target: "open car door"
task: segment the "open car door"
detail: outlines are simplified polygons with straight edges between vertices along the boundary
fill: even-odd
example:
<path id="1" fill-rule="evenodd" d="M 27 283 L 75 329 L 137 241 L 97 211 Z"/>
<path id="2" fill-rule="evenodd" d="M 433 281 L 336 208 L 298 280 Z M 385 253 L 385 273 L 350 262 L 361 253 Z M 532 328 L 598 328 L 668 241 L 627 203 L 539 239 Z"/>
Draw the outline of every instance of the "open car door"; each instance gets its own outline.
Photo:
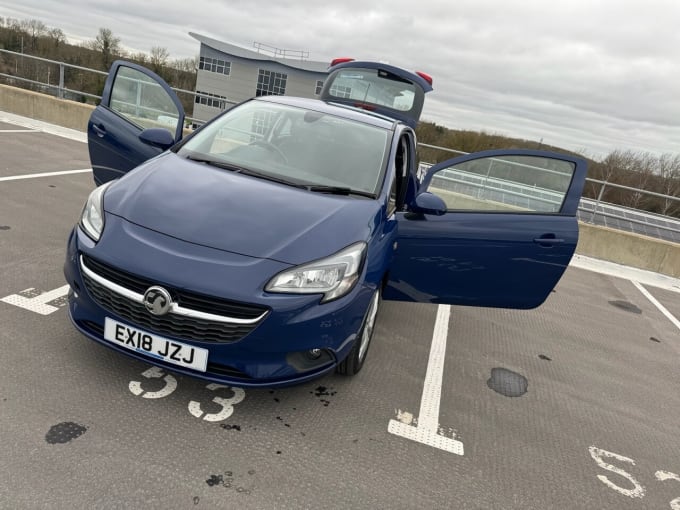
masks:
<path id="1" fill-rule="evenodd" d="M 483 151 L 433 165 L 424 176 L 418 192 L 407 212 L 397 212 L 398 230 L 397 246 L 383 297 L 387 299 L 503 308 L 534 308 L 543 303 L 563 274 L 574 252 L 578 238 L 577 209 L 585 181 L 588 164 L 582 159 L 549 152 L 520 150 Z"/>
<path id="2" fill-rule="evenodd" d="M 179 99 L 164 80 L 150 70 L 133 63 L 122 61 L 115 61 L 111 67 L 104 88 L 101 101 L 92 114 L 88 123 L 88 145 L 95 183 L 98 185 L 121 176 L 145 161 L 159 154 L 182 138 L 184 119 L 184 111 Z"/>

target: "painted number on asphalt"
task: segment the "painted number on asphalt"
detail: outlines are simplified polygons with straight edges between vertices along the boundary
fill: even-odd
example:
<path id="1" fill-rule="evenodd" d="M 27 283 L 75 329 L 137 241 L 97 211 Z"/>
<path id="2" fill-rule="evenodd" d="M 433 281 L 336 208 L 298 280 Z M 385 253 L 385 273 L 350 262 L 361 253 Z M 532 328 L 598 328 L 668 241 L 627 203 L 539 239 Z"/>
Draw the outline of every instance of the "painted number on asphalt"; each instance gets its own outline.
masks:
<path id="1" fill-rule="evenodd" d="M 149 399 L 163 398 L 169 395 L 175 391 L 177 387 L 177 380 L 170 374 L 165 375 L 163 371 L 158 367 L 151 367 L 140 375 L 146 378 L 162 378 L 165 382 L 165 386 L 159 390 L 155 391 L 144 391 L 140 381 L 130 381 L 129 385 L 129 389 L 134 395 Z"/>
<path id="2" fill-rule="evenodd" d="M 601 474 L 597 475 L 597 478 L 608 487 L 621 494 L 633 498 L 644 498 L 646 490 L 645 487 L 632 475 L 623 469 L 610 463 L 610 461 L 616 461 L 627 464 L 631 466 L 635 466 L 635 461 L 631 458 L 612 452 L 604 450 L 595 446 L 591 446 L 588 451 L 599 467 L 626 479 L 628 483 L 626 487 L 622 487 L 605 475 Z M 663 481 L 672 480 L 680 482 L 680 475 L 671 472 L 658 470 L 655 474 L 655 478 L 659 481 Z M 671 510 L 680 510 L 680 497 L 673 499 L 670 503 Z"/>
<path id="3" fill-rule="evenodd" d="M 243 389 L 239 388 L 234 388 L 227 386 L 211 383 L 206 386 L 206 389 L 213 391 L 221 388 L 233 391 L 233 396 L 228 398 L 220 397 L 214 397 L 211 401 L 222 406 L 222 410 L 217 413 L 204 413 L 201 409 L 200 402 L 194 401 L 190 401 L 188 407 L 190 413 L 197 418 L 201 418 L 206 421 L 215 422 L 225 420 L 233 414 L 234 410 L 233 405 L 240 403 L 245 397 L 245 393 Z"/>
<path id="4" fill-rule="evenodd" d="M 215 422 L 222 421 L 228 418 L 233 414 L 234 410 L 233 406 L 243 401 L 245 397 L 245 391 L 241 388 L 233 387 L 211 383 L 206 386 L 206 389 L 213 392 L 224 389 L 229 390 L 234 394 L 229 397 L 224 397 L 216 396 L 211 400 L 223 408 L 216 413 L 205 413 L 201 408 L 200 402 L 191 400 L 188 405 L 188 411 L 195 417 L 211 422 Z M 131 393 L 137 396 L 148 399 L 157 399 L 167 397 L 177 389 L 178 385 L 176 378 L 169 374 L 166 374 L 160 367 L 151 367 L 140 374 L 146 379 L 162 379 L 165 383 L 161 389 L 154 391 L 144 391 L 142 381 L 130 381 L 128 387 Z"/>

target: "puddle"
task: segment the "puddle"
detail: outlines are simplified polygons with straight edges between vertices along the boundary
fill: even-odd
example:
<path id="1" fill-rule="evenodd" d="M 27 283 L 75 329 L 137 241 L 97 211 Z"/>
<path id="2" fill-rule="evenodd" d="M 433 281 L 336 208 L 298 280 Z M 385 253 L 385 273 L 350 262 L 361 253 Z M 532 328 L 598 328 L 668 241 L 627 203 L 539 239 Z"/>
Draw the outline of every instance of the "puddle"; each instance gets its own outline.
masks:
<path id="1" fill-rule="evenodd" d="M 493 368 L 491 371 L 491 376 L 487 381 L 487 386 L 496 392 L 504 396 L 511 397 L 520 397 L 526 393 L 528 386 L 528 380 L 520 374 L 504 368 Z"/>
<path id="2" fill-rule="evenodd" d="M 617 301 L 609 301 L 609 304 L 616 307 L 621 309 L 632 313 L 641 314 L 642 310 L 635 305 L 629 302 L 625 301 L 621 301 L 615 300 Z"/>
<path id="3" fill-rule="evenodd" d="M 548 361 L 552 361 L 552 359 L 546 355 L 542 354 L 538 355 L 539 359 Z"/>
<path id="4" fill-rule="evenodd" d="M 67 443 L 85 433 L 88 428 L 73 422 L 63 422 L 51 427 L 45 437 L 46 442 L 50 444 L 62 444 Z"/>
<path id="5" fill-rule="evenodd" d="M 657 343 L 661 343 L 661 340 L 655 337 L 650 337 L 649 340 Z"/>

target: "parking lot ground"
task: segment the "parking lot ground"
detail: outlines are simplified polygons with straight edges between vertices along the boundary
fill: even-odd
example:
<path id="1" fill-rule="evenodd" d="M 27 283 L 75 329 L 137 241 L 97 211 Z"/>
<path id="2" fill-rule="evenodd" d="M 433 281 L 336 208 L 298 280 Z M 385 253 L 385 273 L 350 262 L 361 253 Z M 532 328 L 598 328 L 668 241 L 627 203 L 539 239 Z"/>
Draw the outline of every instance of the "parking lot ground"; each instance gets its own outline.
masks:
<path id="1" fill-rule="evenodd" d="M 90 172 L 0 182 L 0 430 L 0 508 L 292 508 L 620 509 L 677 508 L 680 489 L 680 328 L 632 282 L 629 272 L 624 278 L 571 267 L 543 306 L 531 311 L 453 307 L 438 334 L 433 330 L 441 309 L 436 305 L 384 302 L 365 368 L 355 379 L 333 375 L 304 385 L 278 390 L 214 388 L 199 380 L 155 370 L 86 339 L 70 325 L 62 296 L 46 301 L 47 314 L 1 300 L 16 295 L 32 302 L 65 285 L 62 269 L 66 239 L 93 184 Z M 1 177 L 88 168 L 86 144 L 47 133 L 11 133 L 0 123 Z M 436 408 L 436 435 L 459 442 L 465 447 L 461 455 L 388 432 L 390 420 L 422 431 Z M 679 292 L 642 283 L 642 287 L 674 318 L 680 317 Z M 30 150 L 19 137 L 40 136 L 40 156 L 15 152 Z M 439 387 L 432 386 L 438 366 L 442 369 Z"/>

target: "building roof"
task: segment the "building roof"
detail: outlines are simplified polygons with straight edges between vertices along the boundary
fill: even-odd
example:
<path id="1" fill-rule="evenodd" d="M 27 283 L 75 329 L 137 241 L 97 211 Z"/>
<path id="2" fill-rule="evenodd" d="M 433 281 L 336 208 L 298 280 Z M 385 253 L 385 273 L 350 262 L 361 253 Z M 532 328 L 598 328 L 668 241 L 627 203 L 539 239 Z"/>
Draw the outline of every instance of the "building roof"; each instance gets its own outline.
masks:
<path id="1" fill-rule="evenodd" d="M 287 58 L 280 58 L 255 51 L 233 44 L 210 38 L 190 31 L 189 35 L 203 44 L 221 52 L 245 59 L 251 60 L 273 62 L 292 68 L 305 71 L 328 74 L 329 62 L 324 62 L 308 60 Z"/>

